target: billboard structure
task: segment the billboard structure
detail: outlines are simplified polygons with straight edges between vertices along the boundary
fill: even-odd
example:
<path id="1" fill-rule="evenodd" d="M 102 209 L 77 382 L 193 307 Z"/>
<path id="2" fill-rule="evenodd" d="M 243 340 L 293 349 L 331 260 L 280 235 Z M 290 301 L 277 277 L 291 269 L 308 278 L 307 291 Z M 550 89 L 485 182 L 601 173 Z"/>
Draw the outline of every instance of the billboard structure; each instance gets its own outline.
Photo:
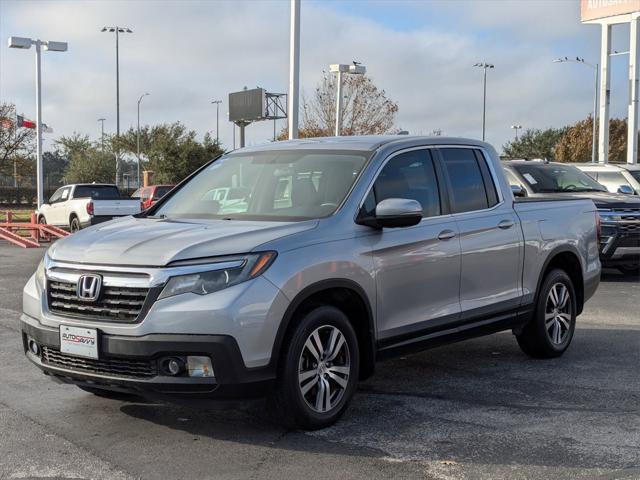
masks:
<path id="1" fill-rule="evenodd" d="M 245 127 L 250 124 L 257 121 L 274 120 L 287 118 L 287 95 L 282 93 L 271 93 L 262 88 L 246 89 L 238 92 L 229 93 L 229 120 L 237 125 L 240 129 L 240 147 L 245 147 Z"/>
<path id="2" fill-rule="evenodd" d="M 608 163 L 609 138 L 610 72 L 611 42 L 612 25 L 630 23 L 629 64 L 629 95 L 628 116 L 627 163 L 637 163 L 638 151 L 638 121 L 639 81 L 640 77 L 638 51 L 640 44 L 640 0 L 581 0 L 581 19 L 582 23 L 601 25 L 601 44 L 599 102 L 599 124 L 598 159 L 600 163 Z"/>

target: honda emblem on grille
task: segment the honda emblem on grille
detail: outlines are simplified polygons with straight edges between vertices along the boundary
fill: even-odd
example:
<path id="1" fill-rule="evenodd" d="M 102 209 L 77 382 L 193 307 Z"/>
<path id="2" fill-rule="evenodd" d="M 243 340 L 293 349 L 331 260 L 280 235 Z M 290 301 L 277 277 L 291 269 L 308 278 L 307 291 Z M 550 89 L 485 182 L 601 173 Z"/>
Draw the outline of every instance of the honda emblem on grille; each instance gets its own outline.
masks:
<path id="1" fill-rule="evenodd" d="M 88 274 L 86 275 L 81 275 L 78 280 L 76 292 L 78 298 L 83 301 L 92 302 L 97 300 L 100 294 L 102 283 L 102 277 L 99 275 Z"/>

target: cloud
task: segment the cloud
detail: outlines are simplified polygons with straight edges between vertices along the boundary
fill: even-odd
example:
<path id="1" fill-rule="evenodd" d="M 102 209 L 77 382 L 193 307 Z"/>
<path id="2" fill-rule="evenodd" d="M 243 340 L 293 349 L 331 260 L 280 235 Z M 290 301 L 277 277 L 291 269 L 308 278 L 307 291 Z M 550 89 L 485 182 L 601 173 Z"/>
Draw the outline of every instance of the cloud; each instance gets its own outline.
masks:
<path id="1" fill-rule="evenodd" d="M 575 54 L 598 58 L 598 28 L 579 25 L 577 2 L 459 0 L 432 2 L 302 2 L 301 89 L 310 93 L 330 63 L 361 60 L 377 84 L 399 103 L 398 126 L 418 134 L 441 128 L 445 134 L 480 137 L 482 98 L 482 71 L 471 66 L 478 61 L 490 61 L 497 67 L 488 72 L 487 136 L 498 148 L 513 135 L 509 125 L 519 123 L 526 127 L 558 126 L 584 117 L 591 109 L 593 87 L 590 72 L 577 65 L 552 64 L 553 57 Z M 135 31 L 120 38 L 121 93 L 121 130 L 136 125 L 136 101 L 144 91 L 152 94 L 142 102 L 141 123 L 181 121 L 198 132 L 215 131 L 215 107 L 209 101 L 222 98 L 220 131 L 223 144 L 232 145 L 232 129 L 225 117 L 228 92 L 258 86 L 284 93 L 288 87 L 289 3 L 282 1 L 102 1 L 88 2 L 62 1 L 40 2 L 3 0 L 0 4 L 0 100 L 15 102 L 21 112 L 34 116 L 33 52 L 6 49 L 4 43 L 9 35 L 23 35 L 70 42 L 68 53 L 43 53 L 44 120 L 55 128 L 55 135 L 83 132 L 99 137 L 98 117 L 107 117 L 106 131 L 115 131 L 115 51 L 113 34 L 99 33 L 104 25 L 123 25 Z M 624 66 L 618 59 L 613 81 L 622 94 L 614 96 L 613 113 L 623 116 L 626 97 Z M 269 141 L 274 129 L 270 121 L 247 127 L 249 143 Z"/>

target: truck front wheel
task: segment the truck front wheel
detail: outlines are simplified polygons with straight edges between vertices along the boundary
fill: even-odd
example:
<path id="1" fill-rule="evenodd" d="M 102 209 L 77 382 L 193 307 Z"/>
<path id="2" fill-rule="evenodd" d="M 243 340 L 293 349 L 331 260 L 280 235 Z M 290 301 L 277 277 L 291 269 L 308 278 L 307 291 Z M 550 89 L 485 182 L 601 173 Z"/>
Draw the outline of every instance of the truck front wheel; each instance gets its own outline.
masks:
<path id="1" fill-rule="evenodd" d="M 359 350 L 356 334 L 346 315 L 340 309 L 326 305 L 317 307 L 304 315 L 289 338 L 281 358 L 277 381 L 276 400 L 277 414 L 288 424 L 292 426 L 312 430 L 326 427 L 332 424 L 342 415 L 355 391 L 359 374 Z"/>
<path id="2" fill-rule="evenodd" d="M 576 320 L 576 295 L 571 279 L 563 270 L 555 269 L 547 274 L 542 284 L 537 300 L 533 317 L 530 321 L 516 337 L 519 345 L 524 352 L 535 358 L 552 358 L 562 355 L 571 342 L 574 333 Z"/>

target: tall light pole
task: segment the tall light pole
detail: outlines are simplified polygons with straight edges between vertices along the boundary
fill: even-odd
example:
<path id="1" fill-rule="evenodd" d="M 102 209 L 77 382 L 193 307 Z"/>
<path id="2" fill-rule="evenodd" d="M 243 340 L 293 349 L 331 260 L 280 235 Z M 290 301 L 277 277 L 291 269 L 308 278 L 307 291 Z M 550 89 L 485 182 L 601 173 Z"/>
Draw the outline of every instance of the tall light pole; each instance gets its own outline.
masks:
<path id="1" fill-rule="evenodd" d="M 288 139 L 298 139 L 299 99 L 300 43 L 300 12 L 301 4 L 300 0 L 291 0 L 290 7 L 290 55 L 289 64 L 290 68 L 288 100 Z"/>
<path id="2" fill-rule="evenodd" d="M 42 121 L 41 98 L 41 50 L 43 46 L 46 51 L 53 51 L 62 52 L 67 51 L 68 47 L 67 42 L 42 41 L 38 39 L 34 40 L 30 38 L 18 37 L 9 37 L 8 44 L 9 48 L 28 49 L 34 44 L 36 53 L 36 62 L 35 66 L 36 74 L 36 114 L 37 162 L 36 167 L 37 179 L 36 183 L 37 191 L 37 207 L 40 208 L 44 200 L 44 195 L 42 148 L 42 129 L 43 125 Z"/>
<path id="3" fill-rule="evenodd" d="M 515 140 L 517 143 L 518 139 L 518 130 L 522 129 L 522 125 L 512 125 L 511 128 L 515 130 Z"/>
<path id="4" fill-rule="evenodd" d="M 219 107 L 222 102 L 222 100 L 212 100 L 211 103 L 216 105 L 216 146 L 220 147 L 219 146 Z"/>
<path id="5" fill-rule="evenodd" d="M 342 77 L 344 73 L 355 74 L 366 74 L 366 67 L 354 61 L 352 64 L 334 64 L 330 65 L 330 73 L 337 73 L 336 113 L 335 136 L 340 136 L 341 132 L 341 124 L 343 96 L 342 91 Z"/>
<path id="6" fill-rule="evenodd" d="M 571 58 L 565 57 L 553 60 L 554 63 L 577 63 L 582 64 L 594 70 L 594 76 L 595 84 L 594 91 L 592 127 L 592 152 L 591 159 L 592 163 L 597 163 L 597 158 L 596 142 L 597 134 L 597 127 L 596 123 L 598 104 L 599 69 L 599 65 L 588 62 L 583 58 L 579 57 Z"/>
<path id="7" fill-rule="evenodd" d="M 101 32 L 115 33 L 116 51 L 116 127 L 116 140 L 119 140 L 120 128 L 119 87 L 119 33 L 133 33 L 130 28 L 115 26 L 104 26 Z M 119 176 L 119 147 L 116 156 L 116 184 L 118 184 Z"/>
<path id="8" fill-rule="evenodd" d="M 141 164 L 140 157 L 140 103 L 144 97 L 150 95 L 148 92 L 146 92 L 140 96 L 137 103 L 137 180 L 138 184 L 137 185 L 139 188 L 141 179 L 140 176 L 140 162 Z"/>
<path id="9" fill-rule="evenodd" d="M 101 122 L 101 150 L 104 154 L 104 121 L 107 119 L 103 118 L 100 118 L 96 121 Z"/>
<path id="10" fill-rule="evenodd" d="M 485 141 L 486 119 L 486 78 L 487 69 L 493 69 L 495 65 L 484 62 L 474 64 L 474 68 L 475 67 L 483 68 L 483 102 L 482 125 L 482 140 Z"/>

